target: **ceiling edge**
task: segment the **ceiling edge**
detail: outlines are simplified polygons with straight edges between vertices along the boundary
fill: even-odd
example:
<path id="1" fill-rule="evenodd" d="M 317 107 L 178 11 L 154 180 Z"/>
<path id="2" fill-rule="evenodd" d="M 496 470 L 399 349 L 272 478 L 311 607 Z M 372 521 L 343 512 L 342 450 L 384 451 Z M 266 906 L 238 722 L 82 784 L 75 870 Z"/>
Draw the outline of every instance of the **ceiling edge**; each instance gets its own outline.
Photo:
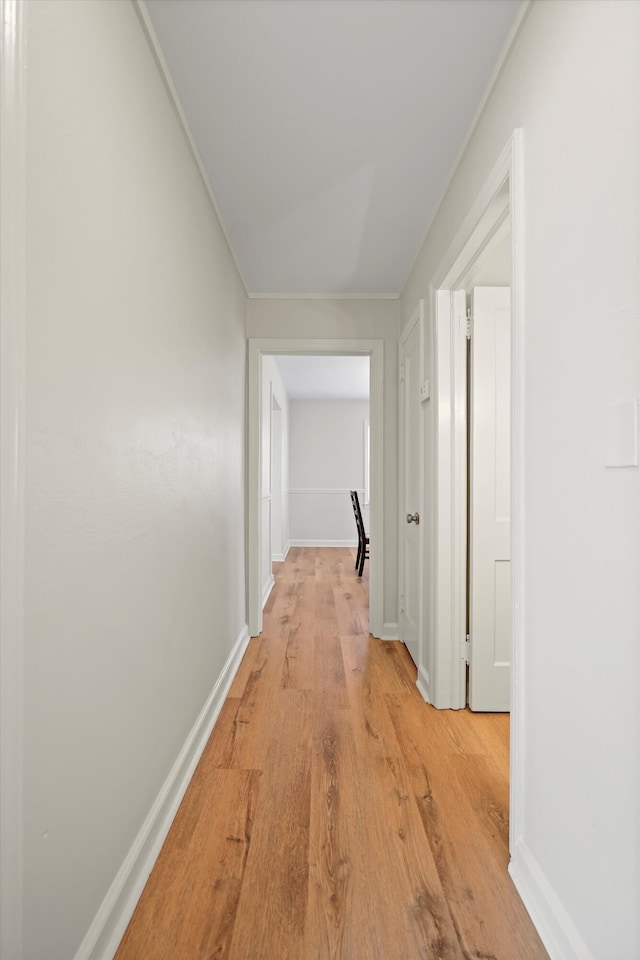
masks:
<path id="1" fill-rule="evenodd" d="M 343 300 L 385 300 L 396 301 L 400 299 L 400 293 L 343 293 L 339 294 L 331 293 L 248 293 L 248 300 L 334 300 L 338 301 Z"/>
<path id="2" fill-rule="evenodd" d="M 433 225 L 460 165 L 491 94 L 502 72 L 511 49 L 517 37 L 532 6 L 532 0 L 523 0 L 521 7 L 507 36 L 480 101 L 471 121 L 466 135 L 449 174 L 417 250 L 415 256 L 400 288 L 399 300 L 401 299 L 409 279 L 415 267 L 428 235 Z"/>
<path id="3" fill-rule="evenodd" d="M 173 105 L 199 172 L 215 214 L 217 218 L 225 240 L 246 296 L 249 297 L 248 287 L 237 259 L 203 162 L 191 130 L 153 25 L 144 0 L 133 0 L 140 21 L 170 99 Z"/>

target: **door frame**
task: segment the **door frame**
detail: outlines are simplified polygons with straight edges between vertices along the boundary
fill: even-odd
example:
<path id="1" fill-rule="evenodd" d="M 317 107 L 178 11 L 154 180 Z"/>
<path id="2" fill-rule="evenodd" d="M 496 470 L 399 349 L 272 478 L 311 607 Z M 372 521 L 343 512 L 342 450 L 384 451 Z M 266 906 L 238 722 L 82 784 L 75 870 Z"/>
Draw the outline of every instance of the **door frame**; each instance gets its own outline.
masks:
<path id="1" fill-rule="evenodd" d="M 423 588 L 424 552 L 424 409 L 421 401 L 418 420 L 419 425 L 418 448 L 418 461 L 420 465 L 420 472 L 418 480 L 418 503 L 416 507 L 423 522 L 418 525 L 418 540 L 419 562 L 418 580 L 419 586 L 418 634 L 419 649 L 417 685 L 424 699 L 428 701 L 428 676 L 424 677 L 423 656 L 424 637 L 423 624 L 424 592 Z M 398 621 L 399 639 L 404 642 L 403 618 L 400 600 L 404 592 L 405 573 L 401 539 L 406 519 L 404 514 L 403 499 L 405 476 L 405 445 L 407 439 L 405 433 L 405 419 L 403 415 L 403 380 L 399 375 L 398 392 L 399 481 L 398 502 L 399 540 L 398 547 Z M 400 366 L 404 361 L 404 345 L 417 324 L 419 328 L 419 381 L 423 384 L 425 375 L 424 346 L 424 299 L 420 299 L 400 335 L 398 348 Z"/>
<path id="2" fill-rule="evenodd" d="M 26 3 L 22 0 L 0 0 L 0 956 L 22 958 L 23 862 L 23 704 L 25 515 L 24 510 L 25 442 L 26 274 Z"/>
<path id="3" fill-rule="evenodd" d="M 370 631 L 373 636 L 381 638 L 383 631 L 384 574 L 384 527 L 383 392 L 384 340 L 298 339 L 274 339 L 250 338 L 248 342 L 248 439 L 247 462 L 247 547 L 248 623 L 250 636 L 256 636 L 262 631 L 262 600 L 260 584 L 261 531 L 260 518 L 261 478 L 262 474 L 260 433 L 262 418 L 262 356 L 293 355 L 347 356 L 360 355 L 370 356 L 370 538 L 373 548 L 370 552 L 369 603 Z"/>
<path id="4" fill-rule="evenodd" d="M 270 401 L 270 455 L 271 459 L 270 472 L 271 508 L 270 525 L 271 547 L 271 564 L 280 561 L 283 555 L 284 545 L 282 541 L 283 518 L 282 514 L 283 492 L 282 455 L 282 411 L 272 389 L 271 388 Z M 277 501 L 278 505 L 279 533 L 279 549 L 274 557 L 273 541 L 274 527 L 274 505 Z M 277 459 L 274 455 L 274 442 L 278 437 L 278 447 L 280 452 L 279 463 L 276 468 L 278 482 L 274 485 L 274 469 L 277 463 Z"/>
<path id="5" fill-rule="evenodd" d="M 511 304 L 512 314 L 511 379 L 512 611 L 511 727 L 510 746 L 510 851 L 514 850 L 521 834 L 525 791 L 523 706 L 524 632 L 524 535 L 524 319 L 522 130 L 515 129 L 433 277 L 430 287 L 437 345 L 437 465 L 436 504 L 438 524 L 434 562 L 436 606 L 434 700 L 440 707 L 463 708 L 466 700 L 464 650 L 466 634 L 466 341 L 452 310 L 452 294 L 491 241 L 507 215 L 511 217 Z M 508 185 L 508 198 L 503 196 Z"/>

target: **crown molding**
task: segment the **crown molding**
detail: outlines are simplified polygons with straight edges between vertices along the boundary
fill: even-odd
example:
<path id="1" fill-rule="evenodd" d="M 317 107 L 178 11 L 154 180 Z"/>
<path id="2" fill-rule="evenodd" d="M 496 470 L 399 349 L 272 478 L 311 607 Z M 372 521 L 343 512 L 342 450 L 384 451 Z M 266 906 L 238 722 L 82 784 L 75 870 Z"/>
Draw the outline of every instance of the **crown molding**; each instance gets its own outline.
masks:
<path id="1" fill-rule="evenodd" d="M 247 297 L 251 300 L 337 300 L 400 300 L 400 294 L 396 293 L 249 293 Z"/>
<path id="2" fill-rule="evenodd" d="M 212 206 L 246 295 L 249 296 L 247 285 L 238 261 L 209 179 L 206 169 L 181 102 L 144 0 L 133 0 L 137 12 L 144 32 L 159 70 L 166 89 L 173 105 Z"/>
<path id="3" fill-rule="evenodd" d="M 531 7 L 531 0 L 524 0 L 504 43 L 483 94 L 469 126 L 468 130 L 424 232 L 423 238 L 417 250 L 414 258 L 401 286 L 400 299 L 415 268 L 429 233 L 439 213 L 448 192 L 460 166 L 491 95 L 501 75 L 512 48 L 523 26 Z"/>

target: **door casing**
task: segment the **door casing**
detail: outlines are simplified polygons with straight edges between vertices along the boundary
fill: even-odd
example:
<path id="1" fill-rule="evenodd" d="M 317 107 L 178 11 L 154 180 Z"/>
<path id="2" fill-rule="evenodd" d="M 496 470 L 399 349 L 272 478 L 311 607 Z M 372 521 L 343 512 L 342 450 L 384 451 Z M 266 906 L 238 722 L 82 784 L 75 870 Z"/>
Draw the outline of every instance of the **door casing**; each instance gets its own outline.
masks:
<path id="1" fill-rule="evenodd" d="M 23 890 L 23 782 L 24 644 L 25 469 L 26 269 L 26 114 L 27 0 L 0 0 L 0 531 L 0 957 L 22 958 Z"/>

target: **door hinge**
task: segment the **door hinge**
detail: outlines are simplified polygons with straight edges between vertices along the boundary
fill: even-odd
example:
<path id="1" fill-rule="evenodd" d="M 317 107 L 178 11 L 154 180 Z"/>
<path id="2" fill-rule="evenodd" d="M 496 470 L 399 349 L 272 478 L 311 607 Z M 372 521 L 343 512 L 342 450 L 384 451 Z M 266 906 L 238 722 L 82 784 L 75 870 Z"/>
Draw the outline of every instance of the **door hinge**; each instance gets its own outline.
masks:
<path id="1" fill-rule="evenodd" d="M 404 381 L 405 370 L 405 366 L 404 361 L 400 363 L 400 368 L 399 372 L 400 382 Z"/>
<path id="2" fill-rule="evenodd" d="M 463 660 L 466 664 L 470 664 L 471 650 L 471 643 L 470 636 L 468 633 L 465 640 L 462 645 L 463 647 Z"/>
<path id="3" fill-rule="evenodd" d="M 405 612 L 405 601 L 404 594 L 400 594 L 399 601 L 400 614 Z"/>
<path id="4" fill-rule="evenodd" d="M 471 312 L 470 308 L 467 308 L 466 321 L 466 339 L 469 340 L 471 339 L 471 325 L 472 321 Z"/>

